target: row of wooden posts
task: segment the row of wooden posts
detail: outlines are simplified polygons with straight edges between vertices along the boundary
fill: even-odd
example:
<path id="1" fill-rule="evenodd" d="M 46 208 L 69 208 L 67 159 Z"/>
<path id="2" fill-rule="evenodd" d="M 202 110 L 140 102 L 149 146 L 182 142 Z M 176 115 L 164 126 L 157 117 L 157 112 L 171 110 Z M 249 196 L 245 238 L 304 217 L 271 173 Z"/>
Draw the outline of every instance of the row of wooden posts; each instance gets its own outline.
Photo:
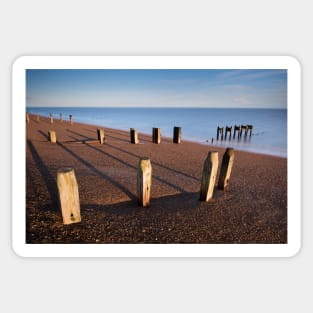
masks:
<path id="1" fill-rule="evenodd" d="M 63 221 L 64 224 L 76 223 L 81 221 L 80 206 L 78 186 L 74 170 L 73 168 L 62 168 L 57 171 L 57 184 Z M 218 169 L 218 152 L 214 151 L 209 151 L 208 155 L 204 163 L 203 168 L 200 190 L 200 201 L 205 201 L 207 202 L 213 198 L 213 196 Z M 150 204 L 152 180 L 152 166 L 149 158 L 144 157 L 139 160 L 137 172 L 137 199 L 139 205 L 143 207 L 148 207 Z M 225 190 L 229 184 L 230 177 L 234 159 L 234 150 L 231 148 L 227 148 L 223 156 L 218 183 L 218 189 Z"/>
<path id="2" fill-rule="evenodd" d="M 224 127 L 217 127 L 217 133 L 216 140 L 219 140 L 220 135 L 221 136 L 221 140 L 226 140 L 227 138 L 227 134 L 229 134 L 229 140 L 231 140 L 232 136 L 232 131 L 233 133 L 233 138 L 234 140 L 236 136 L 236 132 L 238 132 L 238 139 L 241 139 L 243 131 L 244 131 L 244 136 L 247 137 L 249 131 L 249 136 L 251 137 L 252 135 L 253 125 L 235 125 L 233 126 L 226 126 L 225 129 L 225 134 L 224 131 Z"/>
<path id="3" fill-rule="evenodd" d="M 161 140 L 161 133 L 160 128 L 153 128 L 152 131 L 152 142 L 158 144 L 160 144 Z M 175 126 L 173 130 L 173 143 L 180 144 L 181 142 L 181 127 L 177 127 Z M 138 132 L 134 128 L 130 128 L 130 142 L 133 144 L 137 144 L 139 143 L 138 136 Z M 106 139 L 104 133 L 104 129 L 99 129 L 98 127 L 97 132 L 97 138 L 100 144 L 106 143 Z M 57 139 L 56 138 L 56 131 L 52 130 L 48 131 L 49 141 L 52 143 L 56 143 Z"/>
<path id="4" fill-rule="evenodd" d="M 28 112 L 26 112 L 26 122 L 29 123 L 30 123 L 30 116 Z M 50 113 L 49 120 L 50 120 L 50 124 L 53 124 L 54 121 L 52 113 Z M 40 121 L 40 117 L 38 113 L 36 113 L 35 115 L 35 119 L 38 123 Z M 69 121 L 72 126 L 73 123 L 73 116 L 71 113 L 69 116 Z M 62 124 L 63 122 L 63 115 L 64 114 L 60 113 L 60 118 L 59 120 Z"/>

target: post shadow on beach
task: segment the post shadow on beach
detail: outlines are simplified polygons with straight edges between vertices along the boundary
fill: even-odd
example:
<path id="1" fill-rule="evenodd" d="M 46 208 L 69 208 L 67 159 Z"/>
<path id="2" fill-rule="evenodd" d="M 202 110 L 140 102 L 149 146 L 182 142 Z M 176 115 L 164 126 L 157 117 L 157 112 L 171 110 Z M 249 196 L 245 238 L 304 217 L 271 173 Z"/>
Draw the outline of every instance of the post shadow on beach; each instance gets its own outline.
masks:
<path id="1" fill-rule="evenodd" d="M 29 140 L 27 140 L 27 144 L 31 154 L 33 158 L 37 168 L 39 171 L 41 175 L 42 180 L 45 184 L 50 197 L 51 206 L 51 210 L 54 211 L 59 211 L 58 192 L 55 178 L 51 173 L 51 172 L 40 156 L 35 147 L 33 143 Z"/>

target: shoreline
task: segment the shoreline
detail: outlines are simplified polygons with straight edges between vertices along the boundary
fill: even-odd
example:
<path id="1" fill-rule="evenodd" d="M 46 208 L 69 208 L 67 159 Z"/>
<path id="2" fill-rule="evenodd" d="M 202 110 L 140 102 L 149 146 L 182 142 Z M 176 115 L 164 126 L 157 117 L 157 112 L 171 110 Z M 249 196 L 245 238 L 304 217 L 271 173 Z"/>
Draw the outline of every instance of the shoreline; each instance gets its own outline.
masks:
<path id="1" fill-rule="evenodd" d="M 97 143 L 96 125 L 74 122 L 72 126 L 65 119 L 62 125 L 56 118 L 51 126 L 47 117 L 41 117 L 42 122 L 36 122 L 33 114 L 30 121 L 26 126 L 27 149 L 26 154 L 26 213 L 27 218 L 26 243 L 287 243 L 287 158 L 235 150 L 235 160 L 229 187 L 226 192 L 215 189 L 213 201 L 199 202 L 199 193 L 203 164 L 209 149 L 219 151 L 219 169 L 225 148 L 183 140 L 181 144 L 172 144 L 172 138 L 162 137 L 160 145 L 151 143 L 151 135 L 139 134 L 140 145 L 131 145 L 129 132 L 105 127 L 106 144 Z M 74 168 L 78 182 L 81 207 L 82 222 L 69 225 L 63 225 L 59 207 L 55 178 L 57 169 L 64 166 L 70 166 Z M 136 201 L 136 180 L 138 161 L 141 156 L 150 157 L 153 169 L 151 203 L 149 208 L 139 208 Z M 58 144 L 51 144 L 47 139 L 47 131 L 56 129 Z"/>
<path id="2" fill-rule="evenodd" d="M 253 133 L 252 137 L 246 139 L 242 138 L 242 140 L 233 139 L 229 142 L 236 150 L 269 155 L 273 155 L 287 158 L 288 154 L 287 143 L 273 143 L 267 136 L 267 139 L 260 139 L 259 134 L 260 130 Z M 211 120 L 207 130 L 207 125 L 203 125 L 203 127 L 190 128 L 190 125 L 175 125 L 178 126 L 182 126 L 183 139 L 197 143 L 204 144 L 211 143 L 211 139 L 214 138 L 214 143 L 217 147 L 221 146 L 223 149 L 225 141 L 216 141 L 216 128 L 212 129 L 212 122 Z M 172 136 L 172 128 L 167 125 L 181 124 L 175 117 L 167 122 L 170 122 L 165 125 L 158 125 L 151 121 L 151 127 L 147 127 L 149 123 L 143 123 L 143 125 L 139 119 L 135 124 L 130 124 L 127 119 L 125 121 L 125 116 L 121 116 L 122 119 L 113 123 L 108 120 L 107 121 L 109 125 L 112 129 L 129 131 L 129 128 L 134 128 L 142 134 L 149 135 L 152 127 L 160 127 L 162 132 L 164 131 L 165 136 L 170 137 Z M 106 116 L 104 115 L 97 119 L 97 115 L 93 116 L 89 116 L 86 110 L 87 117 L 78 113 L 78 122 L 96 126 L 101 125 L 105 125 Z M 49 111 L 54 112 L 54 118 L 60 113 L 56 113 L 56 107 L 53 108 L 45 108 L 46 112 L 42 112 L 45 117 L 49 117 Z M 64 109 L 68 112 L 64 116 L 68 116 L 69 108 L 59 108 Z M 35 108 L 31 107 L 30 109 L 34 115 Z M 177 108 L 162 108 L 170 110 Z M 137 108 L 145 110 L 151 108 Z M 89 109 L 85 107 L 80 109 L 88 110 Z M 79 108 L 73 108 L 74 112 Z M 237 124 L 233 121 L 229 123 Z M 247 123 L 243 121 L 237 123 Z M 116 109 L 117 108 L 107 108 L 109 109 Z M 98 109 L 94 107 L 91 109 Z M 192 108 L 185 108 L 189 110 Z M 75 119 L 75 112 L 74 114 L 74 121 Z M 193 110 L 197 110 L 194 107 Z M 128 125 L 130 127 L 124 127 Z"/>

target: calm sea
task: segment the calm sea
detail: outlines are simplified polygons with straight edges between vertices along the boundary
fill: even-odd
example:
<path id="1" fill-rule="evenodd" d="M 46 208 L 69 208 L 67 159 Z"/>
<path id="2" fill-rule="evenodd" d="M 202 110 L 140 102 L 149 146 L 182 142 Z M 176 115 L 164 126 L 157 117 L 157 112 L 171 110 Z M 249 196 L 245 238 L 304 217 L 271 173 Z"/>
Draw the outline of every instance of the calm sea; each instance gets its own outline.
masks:
<path id="1" fill-rule="evenodd" d="M 127 130 L 134 127 L 139 133 L 140 140 L 140 133 L 152 134 L 152 127 L 160 127 L 162 136 L 173 137 L 173 127 L 178 126 L 182 128 L 182 140 L 188 140 L 211 145 L 212 137 L 216 146 L 228 146 L 236 149 L 273 155 L 287 157 L 287 109 L 223 109 L 201 108 L 96 108 L 66 107 L 62 108 L 58 107 L 51 108 L 43 107 L 28 107 L 27 111 L 31 113 L 37 113 L 48 117 L 51 112 L 55 118 L 59 119 L 59 115 L 62 111 L 63 119 L 68 119 L 69 114 L 72 114 L 74 121 L 87 123 L 105 127 Z M 245 125 L 249 124 L 253 125 L 253 131 L 252 136 L 242 137 L 242 140 L 235 139 L 220 141 L 216 141 L 217 127 L 233 126 L 241 124 Z"/>

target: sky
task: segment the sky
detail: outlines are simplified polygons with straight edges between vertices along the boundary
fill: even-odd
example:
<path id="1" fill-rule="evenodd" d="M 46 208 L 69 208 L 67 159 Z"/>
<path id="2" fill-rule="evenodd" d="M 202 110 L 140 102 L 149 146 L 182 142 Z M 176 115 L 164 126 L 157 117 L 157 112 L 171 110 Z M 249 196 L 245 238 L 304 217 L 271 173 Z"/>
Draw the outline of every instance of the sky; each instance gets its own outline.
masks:
<path id="1" fill-rule="evenodd" d="M 287 70 L 267 69 L 248 69 L 243 70 L 237 69 L 227 70 L 215 69 L 185 69 L 173 70 L 169 69 L 151 70 L 147 69 L 139 70 L 107 70 L 103 69 L 93 70 L 68 69 L 64 70 L 46 69 L 27 69 L 26 74 L 26 103 L 28 107 L 77 107 L 81 106 L 102 107 L 203 107 L 226 108 L 287 108 Z"/>

